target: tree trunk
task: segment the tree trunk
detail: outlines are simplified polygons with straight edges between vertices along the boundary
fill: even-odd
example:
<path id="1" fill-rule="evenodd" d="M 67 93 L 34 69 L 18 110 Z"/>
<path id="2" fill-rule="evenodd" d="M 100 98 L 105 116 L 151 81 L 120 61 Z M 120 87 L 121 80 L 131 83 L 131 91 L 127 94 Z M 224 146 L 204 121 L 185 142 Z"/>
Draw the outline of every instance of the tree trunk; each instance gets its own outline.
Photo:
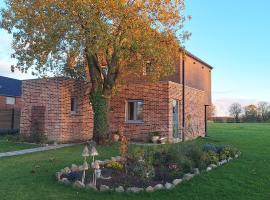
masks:
<path id="1" fill-rule="evenodd" d="M 98 144 L 103 143 L 108 137 L 109 127 L 108 122 L 109 108 L 108 99 L 104 97 L 101 91 L 99 90 L 91 92 L 90 96 L 90 100 L 92 104 L 92 106 L 94 113 L 94 121 L 93 138 Z"/>
<path id="2" fill-rule="evenodd" d="M 109 73 L 105 74 L 99 63 L 97 55 L 90 55 L 86 48 L 85 52 L 87 60 L 89 77 L 92 84 L 90 96 L 90 101 L 91 101 L 94 113 L 94 127 L 93 138 L 97 143 L 101 143 L 108 139 L 109 131 L 109 122 L 110 102 L 109 102 L 114 84 L 118 74 L 117 63 L 117 57 L 115 51 L 112 55 L 111 61 L 108 66 L 108 72 Z"/>

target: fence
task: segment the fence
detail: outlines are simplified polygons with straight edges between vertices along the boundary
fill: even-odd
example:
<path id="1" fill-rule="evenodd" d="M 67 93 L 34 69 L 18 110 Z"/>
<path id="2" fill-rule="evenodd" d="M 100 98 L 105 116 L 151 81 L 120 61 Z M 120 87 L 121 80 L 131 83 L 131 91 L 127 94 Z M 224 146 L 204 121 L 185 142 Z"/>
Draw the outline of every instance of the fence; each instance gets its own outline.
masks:
<path id="1" fill-rule="evenodd" d="M 20 110 L 16 109 L 0 109 L 0 132 L 10 131 L 14 130 L 18 130 L 20 125 Z"/>

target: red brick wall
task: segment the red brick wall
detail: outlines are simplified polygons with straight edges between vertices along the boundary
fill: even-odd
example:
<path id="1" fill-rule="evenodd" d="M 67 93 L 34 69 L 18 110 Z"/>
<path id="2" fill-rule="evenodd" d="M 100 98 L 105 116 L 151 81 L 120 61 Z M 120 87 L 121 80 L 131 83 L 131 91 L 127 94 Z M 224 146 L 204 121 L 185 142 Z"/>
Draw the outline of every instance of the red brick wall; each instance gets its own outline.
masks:
<path id="1" fill-rule="evenodd" d="M 110 104 L 112 109 L 110 117 L 110 121 L 111 131 L 117 131 L 121 125 L 122 126 L 126 135 L 131 139 L 136 140 L 147 140 L 149 132 L 158 131 L 163 135 L 167 135 L 168 131 L 169 115 L 169 108 L 168 101 L 169 103 L 168 86 L 168 82 L 163 83 L 149 84 L 131 84 L 118 88 L 116 95 L 112 96 Z M 133 123 L 126 123 L 125 112 L 125 107 L 128 100 L 144 100 L 144 108 L 143 112 L 144 116 L 144 122 L 135 124 Z"/>
<path id="2" fill-rule="evenodd" d="M 112 96 L 111 103 L 112 111 L 110 117 L 111 127 L 111 131 L 117 131 L 122 124 L 123 126 L 124 132 L 130 139 L 143 140 L 147 140 L 150 132 L 157 131 L 161 133 L 164 136 L 168 137 L 169 141 L 172 141 L 173 122 L 172 105 L 173 99 L 179 100 L 179 127 L 182 127 L 182 111 L 181 107 L 182 99 L 182 85 L 174 82 L 161 82 L 154 84 L 131 84 L 118 88 L 116 95 Z M 191 139 L 200 136 L 204 136 L 205 129 L 204 124 L 204 105 L 205 92 L 188 87 L 184 88 L 186 92 L 185 113 L 186 118 L 185 122 L 185 139 Z M 131 123 L 126 123 L 126 113 L 125 106 L 128 100 L 144 100 L 144 122 L 135 124 Z"/>
<path id="3" fill-rule="evenodd" d="M 59 79 L 43 79 L 22 81 L 22 105 L 20 131 L 22 135 L 28 135 L 33 134 L 32 126 L 32 122 L 31 118 L 33 114 L 35 106 L 41 106 L 45 107 L 45 115 L 43 120 L 41 116 L 39 123 L 44 123 L 44 133 L 48 140 L 63 142 L 88 140 L 92 138 L 93 131 L 93 114 L 91 105 L 89 103 L 89 93 L 88 91 L 89 87 L 87 84 L 77 81 L 57 78 Z M 71 114 L 70 104 L 71 96 L 76 96 L 78 100 L 78 112 L 75 114 Z"/>
<path id="4" fill-rule="evenodd" d="M 93 124 L 93 115 L 92 108 L 89 103 L 89 92 L 90 86 L 84 83 L 68 79 L 53 79 L 45 80 L 37 80 L 23 81 L 22 115 L 21 122 L 21 134 L 30 135 L 34 126 L 43 131 L 49 140 L 64 142 L 82 140 L 86 140 L 92 138 Z M 118 131 L 122 125 L 126 135 L 131 139 L 136 140 L 149 140 L 149 132 L 157 131 L 172 141 L 173 120 L 172 107 L 173 98 L 179 100 L 179 127 L 182 127 L 182 111 L 181 107 L 182 99 L 182 84 L 165 81 L 167 82 L 136 84 L 131 84 L 119 87 L 116 92 L 112 97 L 110 103 L 111 107 L 110 120 L 110 132 Z M 185 138 L 190 139 L 204 135 L 204 105 L 205 92 L 194 88 L 186 87 L 185 106 Z M 128 100 L 144 100 L 143 119 L 143 123 L 126 123 L 126 105 Z M 70 100 L 72 96 L 77 96 L 78 100 L 78 111 L 75 115 L 70 113 Z M 39 121 L 30 117 L 37 116 L 34 111 L 39 109 L 43 110 L 45 108 L 44 116 L 37 117 Z M 38 121 L 33 126 L 32 121 Z"/>
<path id="5" fill-rule="evenodd" d="M 21 98 L 19 97 L 13 97 L 17 100 L 15 100 L 15 105 L 12 105 L 6 104 L 6 96 L 0 96 L 0 109 L 11 109 L 13 108 L 17 110 L 21 109 Z"/>

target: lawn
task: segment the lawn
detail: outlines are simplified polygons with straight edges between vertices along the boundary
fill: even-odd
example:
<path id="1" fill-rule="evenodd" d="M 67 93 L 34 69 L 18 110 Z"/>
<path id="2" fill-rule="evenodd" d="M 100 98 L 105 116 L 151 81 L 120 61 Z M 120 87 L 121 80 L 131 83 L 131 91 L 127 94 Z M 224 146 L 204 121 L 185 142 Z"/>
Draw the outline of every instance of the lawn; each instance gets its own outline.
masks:
<path id="1" fill-rule="evenodd" d="M 21 143 L 17 143 L 9 141 L 7 137 L 1 136 L 0 139 L 0 153 L 4 152 L 20 150 L 25 149 L 37 147 L 39 146 L 34 144 Z"/>
<path id="2" fill-rule="evenodd" d="M 230 199 L 257 200 L 270 198 L 270 190 L 269 186 L 270 180 L 270 155 L 270 124 L 210 124 L 209 138 L 197 140 L 200 142 L 204 142 L 224 144 L 231 144 L 241 150 L 242 154 L 240 158 L 220 167 L 209 173 L 205 173 L 192 179 L 191 181 L 181 184 L 171 191 L 160 191 L 150 194 L 147 193 L 133 194 L 100 193 L 91 191 L 74 189 L 60 184 L 55 181 L 54 175 L 56 171 L 72 163 L 80 164 L 81 160 L 80 154 L 82 150 L 82 146 L 76 146 L 63 149 L 8 158 L 0 158 L 0 200 L 10 200 L 15 199 L 19 200 L 44 199 L 57 199 L 66 200 L 83 199 L 92 200 L 135 199 L 160 199 L 164 200 L 168 199 L 193 199 L 211 199 L 215 200 Z M 97 159 L 109 158 L 111 156 L 118 155 L 118 147 L 115 145 L 98 147 L 101 156 Z"/>

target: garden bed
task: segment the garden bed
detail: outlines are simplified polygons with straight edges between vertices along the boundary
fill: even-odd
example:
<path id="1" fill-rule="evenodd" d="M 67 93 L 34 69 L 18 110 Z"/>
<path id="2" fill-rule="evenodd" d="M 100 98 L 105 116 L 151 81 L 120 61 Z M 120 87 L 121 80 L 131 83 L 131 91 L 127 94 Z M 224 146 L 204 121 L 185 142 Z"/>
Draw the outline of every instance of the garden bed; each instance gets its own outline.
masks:
<path id="1" fill-rule="evenodd" d="M 149 147 L 141 148 L 143 147 L 130 148 L 124 155 L 110 158 L 112 160 L 99 161 L 97 160 L 92 162 L 90 166 L 85 161 L 83 165 L 78 166 L 73 164 L 71 167 L 67 167 L 56 173 L 57 180 L 62 183 L 80 188 L 87 188 L 101 191 L 132 192 L 139 192 L 143 191 L 152 192 L 161 189 L 171 189 L 182 182 L 190 180 L 195 176 L 203 172 L 208 172 L 240 156 L 240 151 L 230 146 L 219 146 L 212 144 L 199 145 L 192 143 L 191 144 L 187 144 L 167 146 L 161 148 Z"/>

